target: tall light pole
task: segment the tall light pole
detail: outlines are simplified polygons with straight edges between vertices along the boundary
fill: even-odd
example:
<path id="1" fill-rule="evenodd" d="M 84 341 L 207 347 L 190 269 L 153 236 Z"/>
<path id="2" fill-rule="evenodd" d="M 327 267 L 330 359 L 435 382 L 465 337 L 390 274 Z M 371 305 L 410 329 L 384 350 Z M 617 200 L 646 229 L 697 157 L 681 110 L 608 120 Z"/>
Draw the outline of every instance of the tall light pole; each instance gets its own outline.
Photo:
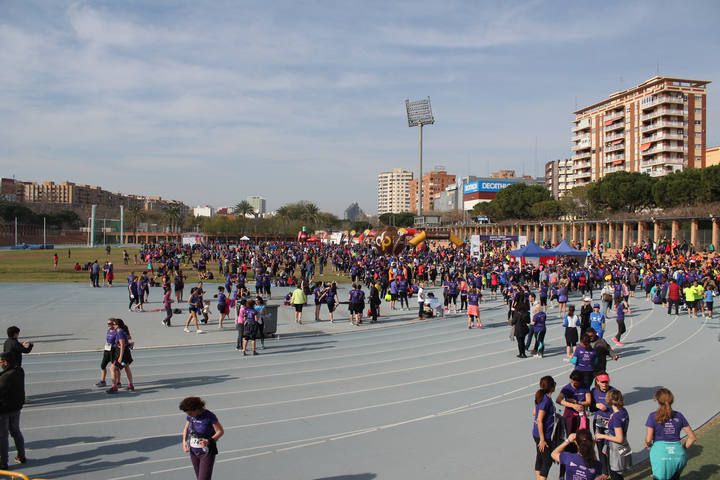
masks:
<path id="1" fill-rule="evenodd" d="M 431 107 L 430 96 L 426 99 L 414 101 L 406 100 L 406 108 L 409 127 L 419 127 L 419 166 L 418 189 L 419 193 L 418 216 L 422 218 L 423 212 L 423 171 L 422 167 L 423 159 L 423 125 L 434 125 L 434 119 Z"/>

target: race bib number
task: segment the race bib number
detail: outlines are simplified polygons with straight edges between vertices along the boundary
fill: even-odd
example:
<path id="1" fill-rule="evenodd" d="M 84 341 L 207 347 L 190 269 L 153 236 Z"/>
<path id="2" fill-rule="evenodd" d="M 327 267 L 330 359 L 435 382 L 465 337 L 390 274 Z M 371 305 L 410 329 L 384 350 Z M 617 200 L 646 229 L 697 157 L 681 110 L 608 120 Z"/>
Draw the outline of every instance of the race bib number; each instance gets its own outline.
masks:
<path id="1" fill-rule="evenodd" d="M 191 448 L 201 449 L 205 447 L 201 444 L 201 442 L 202 438 L 193 435 L 191 436 L 190 437 L 189 444 Z"/>
<path id="2" fill-rule="evenodd" d="M 111 351 L 112 347 L 113 346 L 109 343 L 106 343 L 104 347 L 104 351 Z"/>

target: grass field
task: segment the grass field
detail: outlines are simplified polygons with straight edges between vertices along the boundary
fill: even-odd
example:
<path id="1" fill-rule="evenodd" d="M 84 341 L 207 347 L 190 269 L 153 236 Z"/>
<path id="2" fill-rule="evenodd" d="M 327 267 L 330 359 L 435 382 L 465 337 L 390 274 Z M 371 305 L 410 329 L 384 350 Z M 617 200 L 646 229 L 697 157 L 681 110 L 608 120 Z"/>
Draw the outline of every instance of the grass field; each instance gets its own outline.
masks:
<path id="1" fill-rule="evenodd" d="M 89 271 L 75 272 L 74 267 L 76 261 L 82 265 L 97 259 L 101 266 L 108 260 L 113 263 L 116 285 L 125 287 L 125 279 L 131 271 L 140 272 L 147 268 L 145 263 L 134 264 L 133 255 L 138 252 L 138 248 L 127 248 L 130 255 L 129 265 L 123 265 L 123 248 L 113 248 L 109 256 L 103 248 L 77 248 L 50 250 L 0 250 L 0 282 L 69 282 L 76 283 L 89 282 Z M 349 281 L 348 277 L 330 272 L 321 276 L 316 276 L 317 281 L 345 283 Z M 197 274 L 188 266 L 183 267 L 189 282 L 197 281 Z M 53 256 L 56 252 L 60 258 L 57 271 L 53 271 Z M 216 264 L 210 263 L 207 268 L 217 274 Z"/>

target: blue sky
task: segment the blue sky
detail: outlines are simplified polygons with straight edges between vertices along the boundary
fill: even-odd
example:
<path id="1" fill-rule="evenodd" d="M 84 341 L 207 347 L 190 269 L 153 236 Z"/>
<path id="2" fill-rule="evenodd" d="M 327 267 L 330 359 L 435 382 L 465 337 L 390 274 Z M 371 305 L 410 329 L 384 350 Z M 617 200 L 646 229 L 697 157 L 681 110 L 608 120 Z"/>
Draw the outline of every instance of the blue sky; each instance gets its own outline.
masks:
<path id="1" fill-rule="evenodd" d="M 417 130 L 407 127 L 403 100 L 431 97 L 437 124 L 425 128 L 425 170 L 443 164 L 452 173 L 482 175 L 502 167 L 540 176 L 545 161 L 570 156 L 572 110 L 606 98 L 610 92 L 635 85 L 659 73 L 709 81 L 708 145 L 720 145 L 719 32 L 720 1 L 625 1 L 621 2 L 535 1 L 462 2 L 386 1 L 116 1 L 0 0 L 0 174 L 21 179 L 71 181 L 101 185 L 113 191 L 160 195 L 193 204 L 232 205 L 250 195 L 263 195 L 271 209 L 298 199 L 314 201 L 323 209 L 338 214 L 356 200 L 367 213 L 376 212 L 376 180 L 378 172 L 398 166 L 417 171 Z"/>

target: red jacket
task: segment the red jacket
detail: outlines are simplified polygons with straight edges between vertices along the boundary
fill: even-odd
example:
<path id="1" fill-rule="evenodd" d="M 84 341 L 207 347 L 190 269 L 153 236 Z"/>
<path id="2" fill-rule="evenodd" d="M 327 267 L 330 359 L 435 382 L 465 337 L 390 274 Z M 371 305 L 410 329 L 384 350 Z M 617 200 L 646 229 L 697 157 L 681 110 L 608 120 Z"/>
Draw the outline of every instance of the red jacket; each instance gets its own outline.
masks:
<path id="1" fill-rule="evenodd" d="M 675 282 L 671 282 L 668 288 L 668 292 L 667 296 L 668 300 L 679 301 L 680 299 L 680 286 Z"/>

